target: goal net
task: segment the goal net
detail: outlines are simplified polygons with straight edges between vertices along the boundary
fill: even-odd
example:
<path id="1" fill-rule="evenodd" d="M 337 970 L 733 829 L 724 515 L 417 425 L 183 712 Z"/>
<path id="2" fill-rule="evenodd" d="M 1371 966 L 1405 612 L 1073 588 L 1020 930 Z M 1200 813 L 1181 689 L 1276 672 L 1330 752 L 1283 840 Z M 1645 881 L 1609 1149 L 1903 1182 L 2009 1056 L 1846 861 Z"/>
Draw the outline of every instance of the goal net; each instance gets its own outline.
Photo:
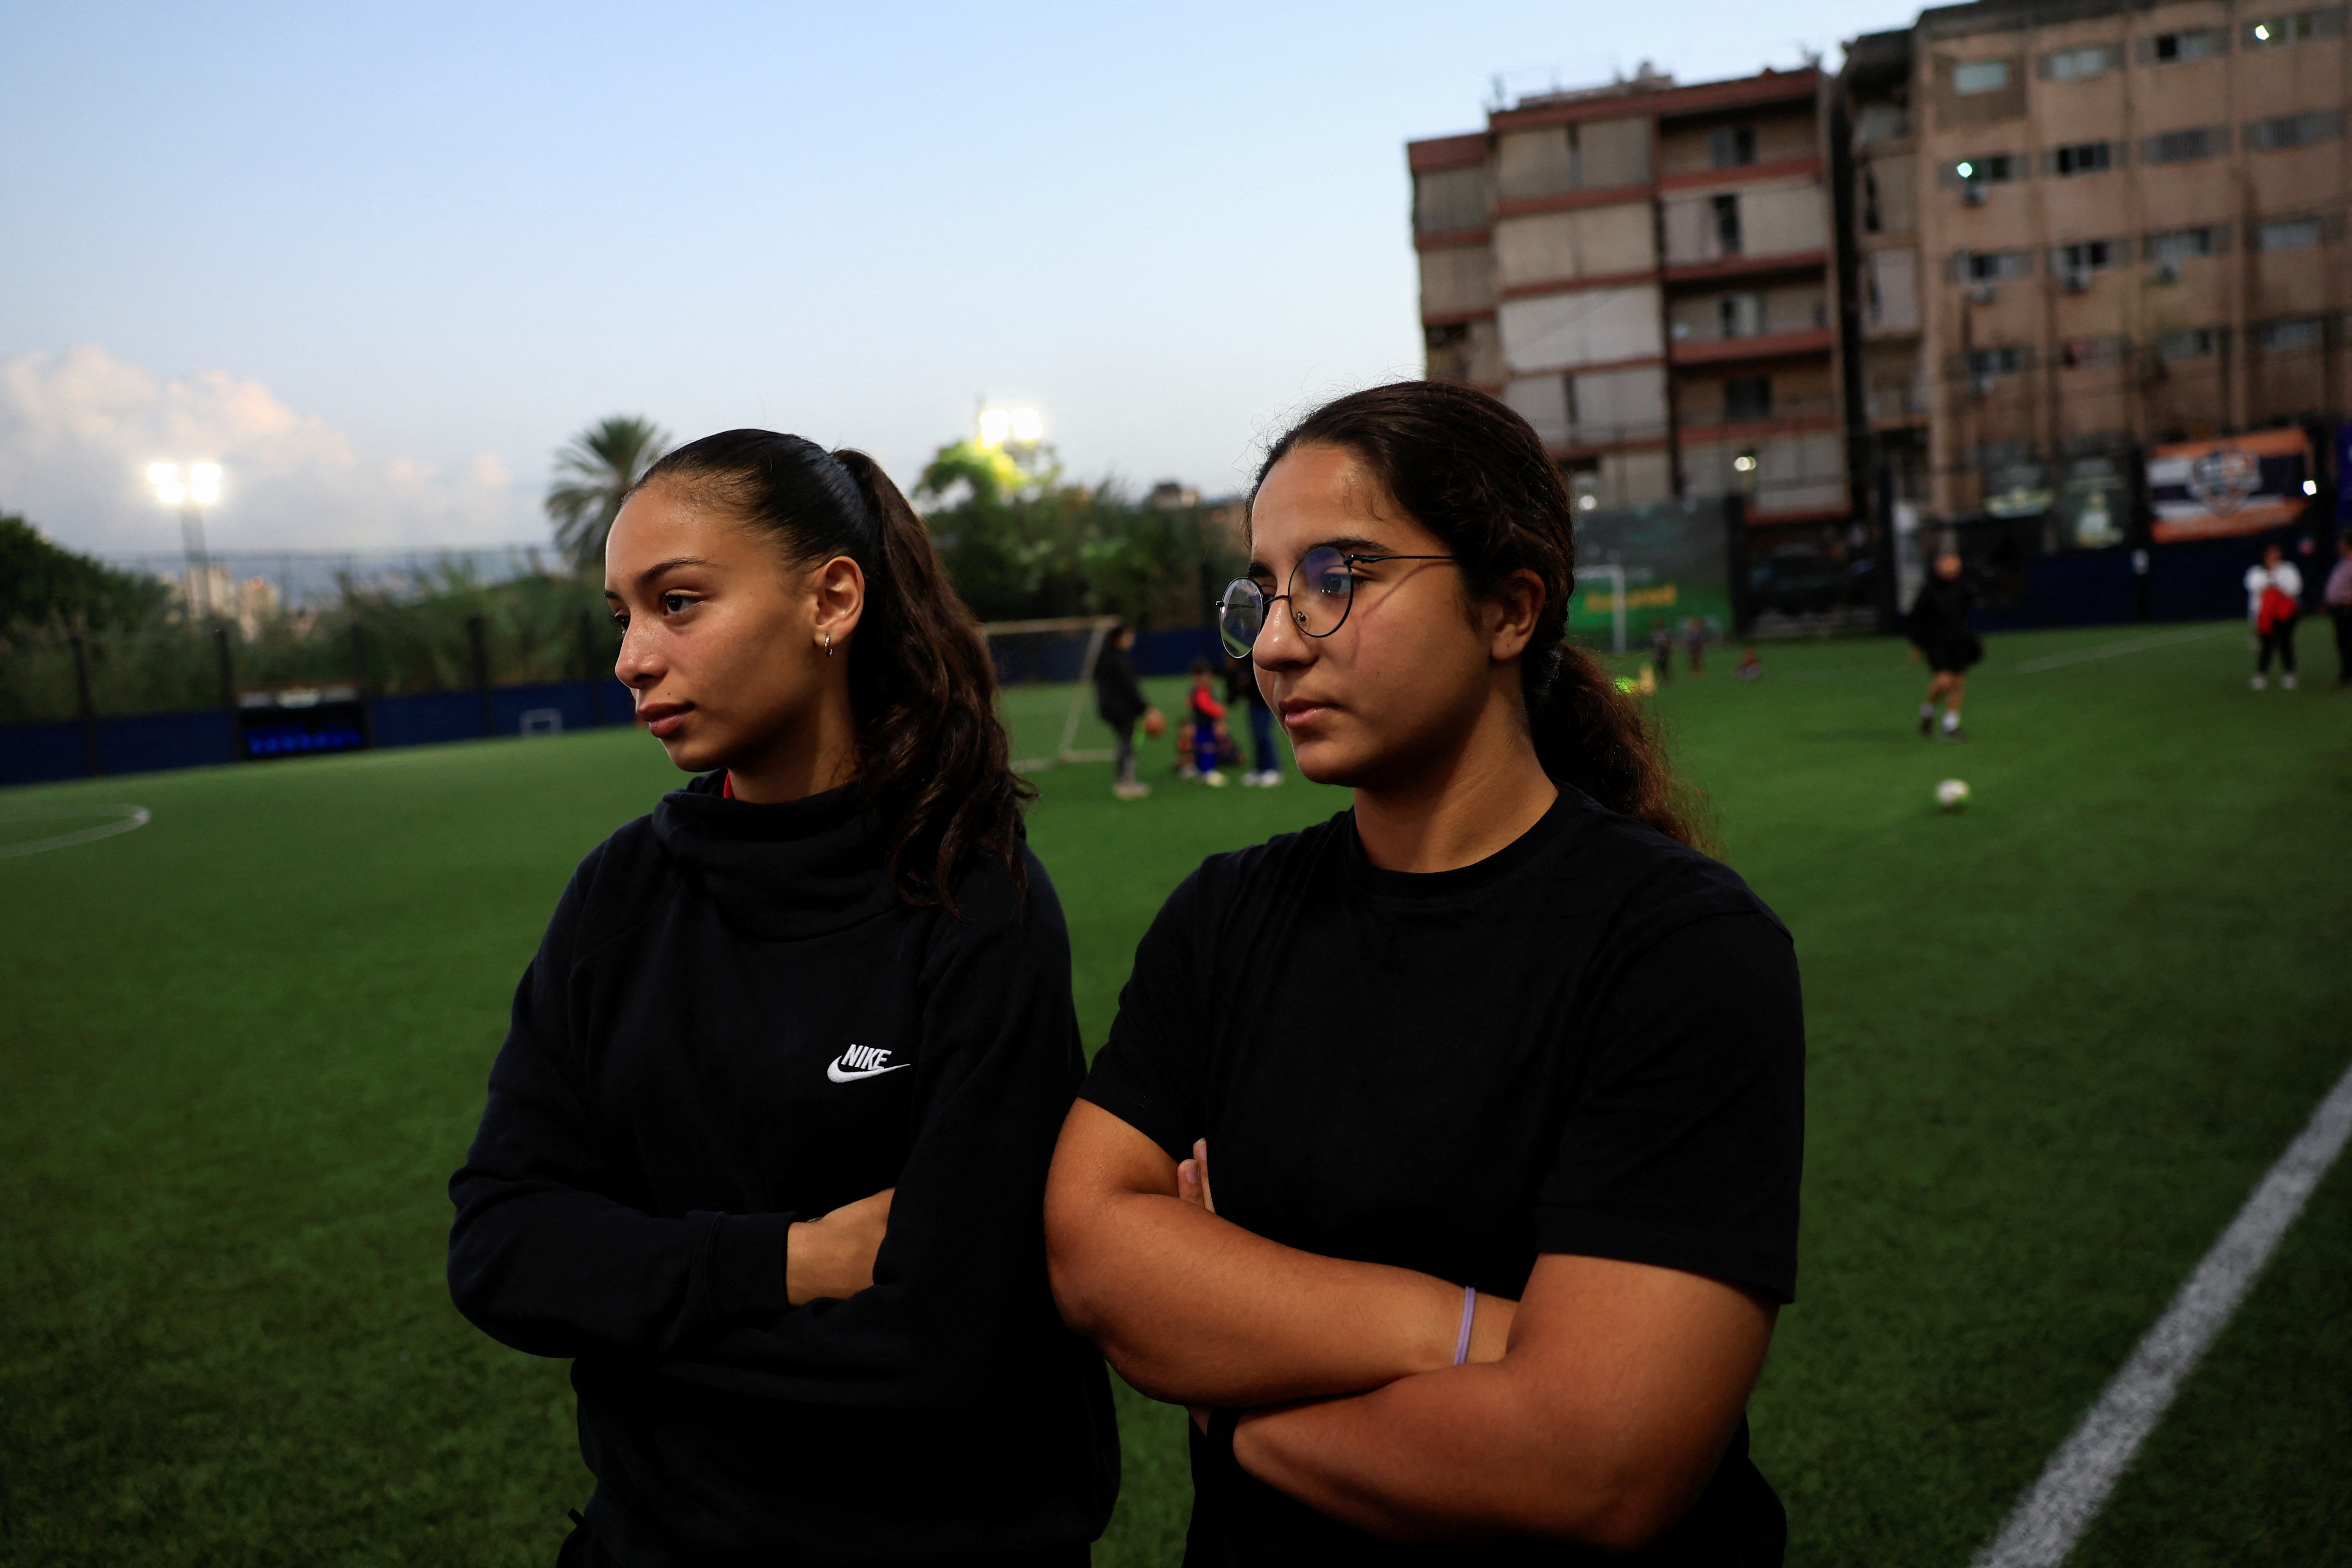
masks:
<path id="1" fill-rule="evenodd" d="M 1119 623 L 1115 616 L 987 623 L 980 627 L 987 642 L 1000 686 L 1002 707 L 1014 753 L 1013 770 L 1026 774 L 1072 763 L 1109 761 L 1115 753 L 1107 747 L 1081 747 L 1087 727 L 1100 728 L 1093 714 L 1092 673 L 1110 629 Z"/>

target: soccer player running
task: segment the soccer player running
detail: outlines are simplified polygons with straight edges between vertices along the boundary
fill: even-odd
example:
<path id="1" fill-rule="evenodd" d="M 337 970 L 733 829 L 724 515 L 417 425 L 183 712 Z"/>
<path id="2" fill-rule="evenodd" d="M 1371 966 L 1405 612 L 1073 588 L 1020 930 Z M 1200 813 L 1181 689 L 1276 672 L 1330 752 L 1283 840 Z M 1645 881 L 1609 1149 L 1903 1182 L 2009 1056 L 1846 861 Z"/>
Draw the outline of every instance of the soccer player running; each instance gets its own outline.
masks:
<path id="1" fill-rule="evenodd" d="M 1915 660 L 1924 657 L 1931 670 L 1931 679 L 1919 710 L 1918 726 L 1922 738 L 1935 733 L 1937 703 L 1943 703 L 1941 731 L 1945 739 L 1964 739 L 1961 718 L 1968 668 L 1983 658 L 1982 642 L 1969 626 L 1969 615 L 1976 601 L 1976 592 L 1964 574 L 1960 556 L 1948 551 L 1937 557 L 1930 578 L 1922 586 L 1911 607 L 1907 626 Z"/>
<path id="2" fill-rule="evenodd" d="M 508 1346 L 572 1361 L 582 1453 L 597 1486 L 559 1563 L 683 1568 L 755 1562 L 1083 1565 L 1115 1497 L 1118 1450 L 1099 1356 L 1058 1321 L 1045 1281 L 1039 1207 L 1052 1143 L 1082 1074 L 1062 912 L 1020 824 L 1026 787 L 1009 771 L 988 655 L 915 513 L 871 458 L 768 431 L 733 430 L 661 458 L 625 500 L 606 543 L 606 596 L 625 631 L 615 673 L 635 694 L 637 716 L 692 781 L 592 850 L 574 875 L 517 993 L 477 1141 L 454 1180 L 449 1286 L 462 1312 Z"/>
<path id="3" fill-rule="evenodd" d="M 1061 1309 L 1143 1393 L 1194 1409 L 1189 1565 L 1572 1563 L 1595 1548 L 1660 1564 L 1778 1563 L 1786 1531 L 1779 1501 L 1748 1457 L 1743 1407 L 1795 1277 L 1803 1039 L 1797 970 L 1788 932 L 1735 875 L 1700 852 L 1648 731 L 1598 664 L 1561 641 L 1573 580 L 1572 502 L 1538 435 L 1500 401 L 1454 384 L 1414 382 L 1353 394 L 1314 412 L 1272 447 L 1252 500 L 1249 578 L 1229 588 L 1221 614 L 1229 646 L 1251 654 L 1307 778 L 1353 788 L 1353 806 L 1321 826 L 1208 860 L 1172 894 L 1141 943 L 1110 1036 L 1064 1130 L 1046 1194 L 1049 1255 Z"/>

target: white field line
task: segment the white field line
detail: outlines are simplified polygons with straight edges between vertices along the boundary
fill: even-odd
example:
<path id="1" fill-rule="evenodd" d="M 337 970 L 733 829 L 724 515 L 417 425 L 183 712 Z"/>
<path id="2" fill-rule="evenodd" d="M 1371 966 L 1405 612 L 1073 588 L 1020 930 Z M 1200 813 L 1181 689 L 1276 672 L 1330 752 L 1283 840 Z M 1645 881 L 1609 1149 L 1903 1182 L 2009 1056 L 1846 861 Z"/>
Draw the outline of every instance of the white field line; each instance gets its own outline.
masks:
<path id="1" fill-rule="evenodd" d="M 2120 1476 L 2186 1380 L 2229 1321 L 2352 1132 L 2352 1068 L 2347 1068 L 2233 1219 L 2021 1500 L 1996 1538 L 1974 1560 L 1974 1568 L 2057 1568 L 2104 1505 Z"/>
<path id="2" fill-rule="evenodd" d="M 2245 629 L 2242 625 L 2234 624 L 2203 626 L 2185 631 L 2142 637 L 2095 647 L 2091 648 L 2025 661 L 2014 667 L 2016 673 L 2034 673 L 2135 652 L 2178 645 Z"/>
<path id="3" fill-rule="evenodd" d="M 0 823 L 47 818 L 84 816 L 102 812 L 122 813 L 121 818 L 93 827 L 0 847 L 0 859 L 20 857 L 86 843 L 136 829 L 152 820 L 148 809 L 136 805 L 104 805 L 97 806 L 58 806 L 0 813 Z"/>

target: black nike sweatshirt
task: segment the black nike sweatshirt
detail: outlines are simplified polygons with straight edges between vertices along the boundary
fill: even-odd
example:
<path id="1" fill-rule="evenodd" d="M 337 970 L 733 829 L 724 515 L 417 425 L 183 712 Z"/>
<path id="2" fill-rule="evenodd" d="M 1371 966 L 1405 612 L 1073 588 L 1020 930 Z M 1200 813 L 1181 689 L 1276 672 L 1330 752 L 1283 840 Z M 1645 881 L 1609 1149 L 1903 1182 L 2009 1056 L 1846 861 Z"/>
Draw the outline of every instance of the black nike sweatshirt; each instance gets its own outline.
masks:
<path id="1" fill-rule="evenodd" d="M 963 919 L 901 901 L 849 790 L 777 806 L 728 800 L 717 773 L 698 779 L 592 851 L 576 872 L 518 990 L 476 1142 L 451 1183 L 450 1292 L 463 1314 L 506 1345 L 573 1362 L 582 1454 L 599 1482 L 587 1516 L 597 1539 L 625 1564 L 665 1568 L 793 1551 L 795 1561 L 1011 1552 L 1094 1539 L 1117 1493 L 1118 1446 L 1101 1361 L 1054 1312 L 1044 1260 L 1041 1194 L 1053 1144 L 1085 1070 L 1071 1003 L 1066 929 L 1044 867 L 1030 856 L 1025 900 L 1001 865 L 974 869 L 957 894 Z M 895 1184 L 896 1196 L 870 1289 L 793 1308 L 784 1294 L 788 1226 Z"/>

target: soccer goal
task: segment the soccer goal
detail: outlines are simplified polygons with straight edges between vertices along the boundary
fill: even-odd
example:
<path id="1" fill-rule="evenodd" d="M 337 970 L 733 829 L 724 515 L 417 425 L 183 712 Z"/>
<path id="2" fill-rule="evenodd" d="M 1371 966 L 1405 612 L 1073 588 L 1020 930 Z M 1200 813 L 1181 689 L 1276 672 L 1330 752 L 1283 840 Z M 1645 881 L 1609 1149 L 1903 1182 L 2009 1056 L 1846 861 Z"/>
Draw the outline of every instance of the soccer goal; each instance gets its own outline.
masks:
<path id="1" fill-rule="evenodd" d="M 1590 580 L 1605 582 L 1610 585 L 1612 608 L 1612 652 L 1622 655 L 1627 649 L 1627 610 L 1625 569 L 1620 563 L 1577 568 L 1574 576 L 1579 585 Z"/>
<path id="2" fill-rule="evenodd" d="M 1073 763 L 1109 761 L 1115 754 L 1110 749 L 1077 749 L 1078 733 L 1091 706 L 1093 668 L 1111 629 L 1120 623 L 1117 616 L 1083 616 L 983 624 L 980 628 L 986 639 L 1003 694 L 1007 725 L 1017 755 L 1012 765 L 1016 773 L 1030 773 Z M 1068 687 L 1067 701 L 1062 701 L 1059 688 Z"/>

